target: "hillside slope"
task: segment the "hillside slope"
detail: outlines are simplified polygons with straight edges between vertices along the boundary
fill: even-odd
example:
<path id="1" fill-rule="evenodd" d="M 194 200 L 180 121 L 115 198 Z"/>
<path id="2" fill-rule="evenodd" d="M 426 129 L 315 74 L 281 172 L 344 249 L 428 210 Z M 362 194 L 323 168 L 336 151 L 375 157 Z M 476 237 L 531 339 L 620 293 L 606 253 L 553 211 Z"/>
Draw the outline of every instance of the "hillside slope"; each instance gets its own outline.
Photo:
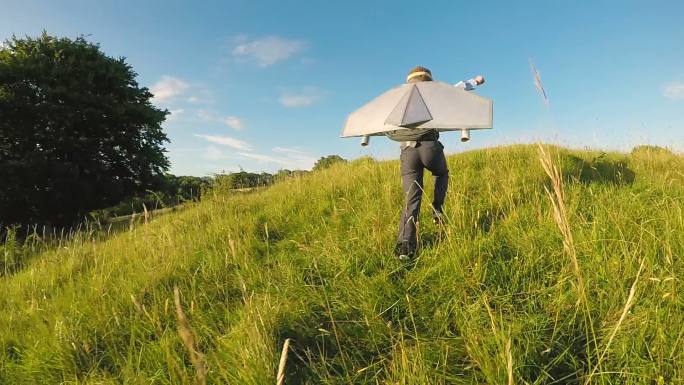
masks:
<path id="1" fill-rule="evenodd" d="M 274 384 L 282 342 L 291 337 L 286 384 L 558 384 L 590 382 L 596 384 L 684 384 L 684 298 L 679 285 L 684 274 L 684 158 L 661 150 L 640 149 L 624 155 L 550 148 L 551 158 L 563 174 L 563 202 L 558 201 L 535 146 L 510 146 L 450 155 L 450 187 L 445 209 L 449 220 L 443 235 L 428 221 L 431 188 L 427 187 L 420 226 L 422 253 L 414 266 L 404 267 L 391 256 L 401 203 L 398 162 L 362 159 L 282 182 L 256 193 L 237 195 L 216 191 L 199 203 L 103 241 L 84 239 L 40 255 L 19 271 L 0 277 L 0 384 L 87 383 L 175 384 L 195 382 L 198 364 L 206 364 L 208 384 Z M 200 354 L 189 354 L 179 334 L 173 293 L 175 286 Z M 567 219 L 554 217 L 554 201 Z"/>

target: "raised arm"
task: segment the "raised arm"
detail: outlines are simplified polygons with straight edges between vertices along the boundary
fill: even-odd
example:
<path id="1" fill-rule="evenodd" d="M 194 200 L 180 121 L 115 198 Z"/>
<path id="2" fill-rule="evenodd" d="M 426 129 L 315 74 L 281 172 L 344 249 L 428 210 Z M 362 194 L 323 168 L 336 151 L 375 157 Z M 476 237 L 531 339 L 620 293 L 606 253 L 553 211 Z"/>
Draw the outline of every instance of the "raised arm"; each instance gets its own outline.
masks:
<path id="1" fill-rule="evenodd" d="M 478 86 L 484 83 L 485 82 L 485 78 L 481 75 L 477 75 L 476 77 L 456 83 L 455 86 L 458 87 L 462 88 L 467 91 L 471 91 L 473 90 Z"/>

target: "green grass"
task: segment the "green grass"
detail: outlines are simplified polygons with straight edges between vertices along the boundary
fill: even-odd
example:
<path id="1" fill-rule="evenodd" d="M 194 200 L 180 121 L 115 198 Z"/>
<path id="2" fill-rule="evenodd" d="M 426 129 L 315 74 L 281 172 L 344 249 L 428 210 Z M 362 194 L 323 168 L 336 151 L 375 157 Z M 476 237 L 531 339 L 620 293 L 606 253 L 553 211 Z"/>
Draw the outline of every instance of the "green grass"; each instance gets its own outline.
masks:
<path id="1" fill-rule="evenodd" d="M 83 236 L 28 259 L 18 268 L 0 277 L 0 384 L 178 384 L 195 382 L 196 370 L 179 334 L 172 289 L 177 286 L 184 311 L 207 369 L 208 384 L 274 384 L 282 342 L 291 337 L 285 384 L 684 384 L 684 296 L 679 288 L 684 272 L 684 157 L 646 147 L 624 154 L 551 148 L 551 158 L 563 175 L 563 202 L 572 241 L 569 247 L 554 216 L 552 183 L 542 168 L 537 146 L 507 146 L 449 156 L 450 184 L 446 205 L 448 224 L 441 235 L 428 219 L 431 188 L 427 188 L 420 227 L 422 251 L 414 267 L 406 268 L 391 256 L 402 202 L 398 162 L 362 159 L 289 180 L 254 193 L 235 195 L 217 190 L 204 196 L 203 201 L 104 240 Z M 575 254 L 580 271 L 574 269 L 571 255 Z M 635 298 L 627 304 L 632 286 Z"/>

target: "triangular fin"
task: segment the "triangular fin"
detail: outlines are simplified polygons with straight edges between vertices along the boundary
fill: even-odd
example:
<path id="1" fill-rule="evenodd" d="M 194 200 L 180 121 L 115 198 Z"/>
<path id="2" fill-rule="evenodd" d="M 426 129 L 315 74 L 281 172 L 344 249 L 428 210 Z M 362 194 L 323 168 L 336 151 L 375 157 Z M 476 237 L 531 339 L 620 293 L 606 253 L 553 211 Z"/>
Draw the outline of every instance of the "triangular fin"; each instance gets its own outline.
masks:
<path id="1" fill-rule="evenodd" d="M 432 120 L 433 118 L 428 109 L 418 89 L 414 84 L 411 88 L 402 98 L 386 120 L 386 123 L 397 126 L 401 126 L 405 127 L 412 126 Z"/>
<path id="2" fill-rule="evenodd" d="M 407 104 L 414 89 L 416 88 L 414 84 L 410 86 L 411 89 L 404 93 L 404 94 L 395 107 L 386 119 L 385 123 L 396 126 L 400 126 L 404 116 Z"/>
<path id="3" fill-rule="evenodd" d="M 410 95 L 404 116 L 401 123 L 401 126 L 408 126 L 426 122 L 432 120 L 433 118 L 418 88 L 415 86 Z"/>

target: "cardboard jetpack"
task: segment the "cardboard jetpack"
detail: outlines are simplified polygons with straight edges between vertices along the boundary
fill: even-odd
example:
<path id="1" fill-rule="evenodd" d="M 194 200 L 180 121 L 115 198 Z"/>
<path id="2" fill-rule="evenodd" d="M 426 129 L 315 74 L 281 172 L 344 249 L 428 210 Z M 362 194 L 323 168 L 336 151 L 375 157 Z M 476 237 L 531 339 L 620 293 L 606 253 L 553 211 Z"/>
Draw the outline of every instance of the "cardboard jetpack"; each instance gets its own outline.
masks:
<path id="1" fill-rule="evenodd" d="M 362 137 L 362 146 L 368 145 L 369 137 L 383 135 L 387 132 L 398 130 L 427 129 L 434 129 L 438 131 L 461 131 L 461 140 L 465 142 L 470 138 L 470 130 L 493 128 L 493 100 L 478 95 L 447 83 L 436 81 L 425 81 L 414 83 L 404 84 L 392 89 L 377 97 L 348 116 L 340 137 Z"/>

